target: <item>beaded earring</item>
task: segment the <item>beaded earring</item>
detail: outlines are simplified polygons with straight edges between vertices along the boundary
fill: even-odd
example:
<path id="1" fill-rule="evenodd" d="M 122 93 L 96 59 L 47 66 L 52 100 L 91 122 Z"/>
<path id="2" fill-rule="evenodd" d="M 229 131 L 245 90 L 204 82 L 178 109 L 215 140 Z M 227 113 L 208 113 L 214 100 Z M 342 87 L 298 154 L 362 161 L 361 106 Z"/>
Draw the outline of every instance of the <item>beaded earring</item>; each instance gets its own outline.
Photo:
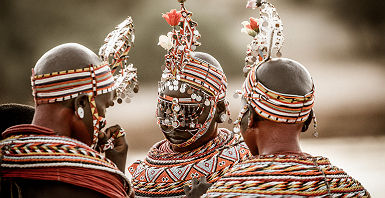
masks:
<path id="1" fill-rule="evenodd" d="M 224 123 L 227 119 L 227 114 L 224 112 L 223 112 L 219 115 L 220 123 Z"/>

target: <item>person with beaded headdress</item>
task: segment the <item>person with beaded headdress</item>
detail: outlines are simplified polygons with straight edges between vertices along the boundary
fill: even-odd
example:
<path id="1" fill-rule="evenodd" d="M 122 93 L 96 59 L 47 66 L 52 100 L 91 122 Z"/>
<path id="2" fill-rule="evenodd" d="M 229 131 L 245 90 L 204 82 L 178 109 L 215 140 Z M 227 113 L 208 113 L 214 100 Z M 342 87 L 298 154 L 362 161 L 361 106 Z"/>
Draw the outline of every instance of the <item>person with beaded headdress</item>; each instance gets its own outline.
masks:
<path id="1" fill-rule="evenodd" d="M 162 16 L 174 29 L 165 36 L 160 36 L 159 44 L 169 52 L 165 55 L 165 63 L 161 80 L 158 89 L 157 120 L 165 139 L 155 144 L 149 151 L 145 160 L 133 163 L 129 168 L 136 197 L 184 197 L 184 187 L 190 185 L 192 180 L 204 176 L 210 182 L 215 182 L 235 163 L 240 161 L 248 155 L 246 145 L 239 140 L 240 136 L 226 129 L 218 128 L 218 123 L 226 122 L 229 115 L 228 104 L 225 99 L 227 86 L 226 77 L 218 61 L 209 54 L 201 52 L 195 52 L 195 48 L 200 44 L 197 40 L 201 36 L 196 28 L 197 23 L 191 20 L 192 13 L 186 10 L 184 6 L 184 1 L 180 1 L 181 5 L 181 11 L 172 10 Z"/>
<path id="2" fill-rule="evenodd" d="M 127 146 L 125 138 L 125 132 L 117 125 L 108 128 L 104 131 L 101 130 L 105 125 L 105 113 L 107 108 L 114 105 L 114 99 L 119 98 L 121 101 L 122 94 L 129 95 L 137 85 L 136 69 L 126 64 L 127 54 L 133 42 L 133 22 L 129 16 L 107 36 L 105 43 L 100 50 L 100 57 L 84 46 L 74 43 L 62 44 L 46 52 L 37 62 L 32 71 L 31 83 L 35 102 L 35 113 L 31 124 L 16 125 L 5 130 L 2 134 L 3 139 L 0 143 L 0 167 L 1 197 L 125 197 L 133 194 L 132 187 L 128 179 L 124 174 Z M 112 63 L 104 61 L 111 57 Z M 119 74 L 114 74 L 119 67 Z"/>
<path id="3" fill-rule="evenodd" d="M 236 164 L 220 179 L 210 187 L 204 197 L 370 197 L 370 195 L 360 183 L 341 169 L 331 164 L 327 158 L 320 156 L 313 156 L 302 151 L 299 142 L 300 133 L 307 131 L 309 125 L 315 117 L 313 112 L 314 98 L 314 83 L 307 69 L 296 61 L 286 58 L 271 58 L 271 51 L 281 48 L 282 43 L 272 41 L 283 41 L 282 26 L 276 11 L 273 5 L 265 1 L 250 0 L 248 6 L 260 8 L 261 17 L 255 20 L 256 24 L 250 26 L 244 25 L 251 31 L 243 31 L 253 33 L 254 41 L 249 46 L 244 70 L 247 75 L 243 85 L 241 93 L 244 106 L 241 110 L 239 118 L 235 123 L 236 131 L 240 131 L 253 157 Z M 256 36 L 264 32 L 269 32 L 267 39 L 263 39 L 263 35 Z M 254 49 L 261 53 L 253 53 Z M 257 25 L 265 23 L 263 27 Z"/>

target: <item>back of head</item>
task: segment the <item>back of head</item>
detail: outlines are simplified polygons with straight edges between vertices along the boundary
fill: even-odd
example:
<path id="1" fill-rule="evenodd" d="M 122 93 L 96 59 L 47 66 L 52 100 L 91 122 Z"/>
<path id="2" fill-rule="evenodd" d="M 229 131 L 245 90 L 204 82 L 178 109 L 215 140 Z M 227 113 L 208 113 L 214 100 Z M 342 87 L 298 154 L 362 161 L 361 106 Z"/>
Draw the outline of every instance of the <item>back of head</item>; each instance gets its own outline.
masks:
<path id="1" fill-rule="evenodd" d="M 56 133 L 69 136 L 91 145 L 92 149 L 96 147 L 98 140 L 98 134 L 100 130 L 104 125 L 105 115 L 106 109 L 114 104 L 113 101 L 116 95 L 119 99 L 118 102 L 125 98 L 129 103 L 131 94 L 137 90 L 137 79 L 136 68 L 131 64 L 127 63 L 127 55 L 131 48 L 134 41 L 134 30 L 132 18 L 128 17 L 111 32 L 108 34 L 99 52 L 100 57 L 86 47 L 75 43 L 68 43 L 57 46 L 45 53 L 36 63 L 31 81 L 36 107 L 36 113 L 34 117 L 33 123 L 42 126 L 53 129 Z M 115 76 L 112 74 L 119 70 Z M 92 145 L 90 141 L 90 136 L 92 139 Z"/>
<path id="2" fill-rule="evenodd" d="M 299 63 L 293 60 L 285 58 L 274 58 L 252 68 L 248 74 L 246 79 L 243 85 L 242 92 L 243 97 L 246 101 L 246 105 L 244 109 L 247 109 L 247 105 L 251 106 L 251 107 L 258 116 L 255 116 L 256 120 L 261 118 L 278 123 L 291 124 L 306 122 L 306 127 L 302 130 L 306 130 L 308 125 L 313 117 L 312 108 L 314 104 L 314 87 L 312 79 L 306 68 Z M 239 124 L 243 116 L 246 111 L 242 110 L 239 116 L 235 130 L 239 130 Z"/>
<path id="3" fill-rule="evenodd" d="M 314 104 L 314 86 L 310 75 L 306 68 L 299 63 L 293 60 L 285 58 L 275 58 L 267 61 L 258 66 L 254 67 L 249 73 L 243 87 L 244 96 L 257 114 L 266 119 L 271 121 L 290 124 L 293 123 L 301 123 L 306 121 L 312 111 L 312 107 Z M 250 97 L 249 98 L 250 94 L 254 96 Z"/>
<path id="4" fill-rule="evenodd" d="M 96 65 L 100 65 L 101 61 L 97 55 L 89 49 L 82 45 L 75 43 L 67 43 L 55 47 L 50 50 L 43 55 L 37 62 L 35 66 L 34 71 L 36 75 L 46 74 L 74 69 L 81 69 L 91 64 Z"/>
<path id="5" fill-rule="evenodd" d="M 33 70 L 32 83 L 33 94 L 37 105 L 44 103 L 55 103 L 65 101 L 76 97 L 81 94 L 92 95 L 93 92 L 99 92 L 98 95 L 111 91 L 113 84 L 113 79 L 112 75 L 106 75 L 109 73 L 110 69 L 108 64 L 103 62 L 94 52 L 82 45 L 74 43 L 66 43 L 53 48 L 44 54 L 37 62 Z M 96 78 L 93 80 L 90 78 Z M 95 80 L 95 86 L 93 83 Z"/>
<path id="6" fill-rule="evenodd" d="M 218 60 L 216 59 L 211 55 L 207 53 L 203 52 L 192 52 L 192 57 L 196 59 L 196 58 L 200 59 L 209 63 L 216 68 L 222 71 L 223 73 L 223 70 L 219 62 L 220 61 L 216 61 Z"/>
<path id="7" fill-rule="evenodd" d="M 281 50 L 284 40 L 283 28 L 282 21 L 274 5 L 266 1 L 248 1 L 247 8 L 259 8 L 259 18 L 250 17 L 250 22 L 246 21 L 243 22 L 244 27 L 241 31 L 253 37 L 252 41 L 247 47 L 247 55 L 245 59 L 245 66 L 242 71 L 248 75 L 243 85 L 242 95 L 247 103 L 241 111 L 237 121 L 234 130 L 239 131 L 239 124 L 247 110 L 249 104 L 256 114 L 265 119 L 278 123 L 290 124 L 297 123 L 302 123 L 309 119 L 307 118 L 312 116 L 312 107 L 314 103 L 314 88 L 312 80 L 308 71 L 299 62 L 285 58 L 272 58 L 273 51 L 277 51 L 277 57 L 281 57 Z"/>
<path id="8" fill-rule="evenodd" d="M 257 70 L 256 76 L 259 81 L 264 85 L 271 90 L 281 93 L 286 94 L 297 95 L 301 96 L 307 94 L 312 90 L 313 86 L 312 78 L 306 68 L 299 63 L 293 60 L 285 58 L 275 58 L 262 64 Z"/>
<path id="9" fill-rule="evenodd" d="M 0 133 L 4 131 L 6 129 L 12 126 L 22 124 L 30 124 L 32 121 L 35 109 L 31 106 L 20 104 L 10 103 L 8 104 L 4 104 L 0 105 Z"/>
<path id="10" fill-rule="evenodd" d="M 58 134 L 71 137 L 79 140 L 94 147 L 97 141 L 97 133 L 100 126 L 99 122 L 94 120 L 102 120 L 99 116 L 105 117 L 105 108 L 111 103 L 111 99 L 110 95 L 114 85 L 114 79 L 108 63 L 102 62 L 96 54 L 84 46 L 74 43 L 66 43 L 53 48 L 44 54 L 36 63 L 31 81 L 36 107 L 36 112 L 33 120 L 33 124 L 52 129 Z M 100 99 L 96 102 L 97 97 Z"/>

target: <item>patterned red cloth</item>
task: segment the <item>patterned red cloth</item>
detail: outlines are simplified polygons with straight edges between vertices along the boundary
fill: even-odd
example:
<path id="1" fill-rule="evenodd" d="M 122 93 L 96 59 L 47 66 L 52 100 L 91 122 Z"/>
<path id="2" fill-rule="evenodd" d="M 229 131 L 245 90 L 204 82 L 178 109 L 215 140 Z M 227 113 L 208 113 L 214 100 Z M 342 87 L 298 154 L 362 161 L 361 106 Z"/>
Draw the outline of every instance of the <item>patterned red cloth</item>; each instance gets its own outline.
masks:
<path id="1" fill-rule="evenodd" d="M 115 164 L 85 144 L 73 139 L 55 135 L 54 131 L 43 127 L 32 125 L 18 125 L 8 129 L 2 133 L 5 139 L 0 142 L 1 157 L 2 159 L 0 173 L 0 177 L 10 179 L 15 178 L 39 180 L 58 181 L 67 183 L 91 189 L 110 197 L 127 197 L 127 193 L 130 189 L 130 185 L 124 174 L 117 168 Z"/>
<path id="2" fill-rule="evenodd" d="M 170 148 L 170 143 L 166 140 L 161 141 L 152 147 L 144 161 L 137 161 L 129 167 L 129 172 L 131 173 L 136 197 L 184 197 L 183 185 L 191 185 L 191 179 L 206 176 L 208 182 L 215 182 L 235 163 L 237 163 L 249 156 L 249 151 L 246 145 L 238 142 L 239 136 L 225 129 L 219 129 L 218 135 L 215 139 L 200 147 L 191 151 L 179 153 L 180 152 L 173 152 Z"/>

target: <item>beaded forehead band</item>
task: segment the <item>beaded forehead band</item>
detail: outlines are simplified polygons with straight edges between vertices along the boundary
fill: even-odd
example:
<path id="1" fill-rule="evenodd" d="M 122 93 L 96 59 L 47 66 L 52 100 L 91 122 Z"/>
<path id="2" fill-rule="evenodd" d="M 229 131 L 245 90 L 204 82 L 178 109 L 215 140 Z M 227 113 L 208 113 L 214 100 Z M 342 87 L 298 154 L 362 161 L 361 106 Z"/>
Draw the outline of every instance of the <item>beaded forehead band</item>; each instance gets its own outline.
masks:
<path id="1" fill-rule="evenodd" d="M 99 95 L 104 93 L 111 92 L 114 86 L 114 79 L 108 64 L 104 62 L 104 64 L 98 66 L 90 65 L 82 69 L 71 70 L 59 72 L 54 72 L 49 74 L 37 75 L 32 75 L 32 83 L 33 95 L 37 104 L 48 103 L 53 103 L 68 100 L 76 97 L 80 94 L 95 95 Z"/>
<path id="2" fill-rule="evenodd" d="M 34 75 L 34 71 L 32 68 L 32 74 L 31 81 L 33 94 L 36 104 L 61 102 L 67 100 L 78 97 L 81 93 L 88 95 L 91 108 L 94 130 L 93 135 L 92 148 L 96 148 L 98 140 L 98 135 L 101 125 L 105 125 L 105 119 L 98 115 L 95 99 L 96 96 L 116 90 L 118 97 L 118 104 L 125 96 L 128 103 L 130 101 L 129 97 L 132 96 L 132 92 L 138 90 L 136 68 L 133 68 L 132 64 L 127 65 L 127 55 L 134 40 L 134 33 L 132 18 L 128 17 L 109 34 L 105 40 L 105 44 L 100 49 L 99 56 L 105 61 L 112 57 L 111 63 L 103 62 L 100 66 L 89 65 L 85 68 L 51 73 L 50 74 Z M 120 71 L 117 75 L 113 75 L 120 67 Z M 105 148 L 111 148 L 111 145 Z"/>
<path id="3" fill-rule="evenodd" d="M 181 127 L 188 127 L 190 131 L 197 131 L 192 138 L 185 142 L 174 146 L 181 147 L 188 146 L 205 134 L 214 116 L 217 102 L 225 100 L 227 85 L 227 80 L 223 71 L 208 62 L 194 56 L 194 52 L 197 46 L 202 45 L 197 41 L 201 36 L 196 28 L 198 24 L 191 19 L 192 13 L 186 10 L 184 6 L 184 0 L 178 0 L 181 4 L 181 11 L 172 10 L 162 16 L 173 29 L 166 35 L 160 36 L 158 45 L 160 45 L 169 52 L 165 56 L 165 64 L 162 69 L 163 73 L 158 88 L 159 99 L 158 100 L 158 109 L 164 114 L 160 116 L 157 110 L 158 123 L 176 128 Z M 164 90 L 176 91 L 181 93 L 190 95 L 190 98 L 173 98 L 163 94 Z M 198 122 L 199 115 L 195 111 L 202 112 L 203 106 L 210 107 L 209 114 L 204 124 Z M 227 115 L 229 115 L 229 111 L 226 111 Z"/>
<path id="4" fill-rule="evenodd" d="M 254 37 L 252 43 L 248 45 L 247 54 L 245 61 L 246 63 L 243 71 L 247 76 L 241 91 L 237 92 L 242 96 L 246 103 L 240 112 L 238 118 L 234 123 L 234 131 L 239 133 L 241 119 L 248 109 L 248 105 L 251 105 L 255 112 L 264 118 L 272 121 L 284 123 L 298 123 L 305 122 L 311 113 L 314 102 L 314 84 L 312 90 L 308 93 L 302 96 L 298 95 L 284 94 L 271 90 L 258 81 L 257 74 L 257 70 L 264 63 L 270 60 L 272 50 L 277 50 L 277 56 L 281 56 L 280 50 L 283 43 L 282 23 L 274 6 L 264 0 L 249 0 L 246 8 L 254 8 L 259 7 L 260 11 L 260 18 L 256 19 L 250 17 L 250 24 L 243 23 L 244 27 L 242 31 Z M 313 118 L 315 118 L 313 112 Z"/>
<path id="5" fill-rule="evenodd" d="M 267 119 L 278 122 L 289 123 L 300 123 L 306 121 L 311 111 L 314 104 L 314 91 L 312 90 L 308 93 L 302 96 L 298 95 L 287 94 L 283 94 L 269 89 L 260 82 L 257 78 L 257 68 L 253 68 L 249 73 L 243 85 L 242 95 L 254 109 L 258 114 Z"/>

